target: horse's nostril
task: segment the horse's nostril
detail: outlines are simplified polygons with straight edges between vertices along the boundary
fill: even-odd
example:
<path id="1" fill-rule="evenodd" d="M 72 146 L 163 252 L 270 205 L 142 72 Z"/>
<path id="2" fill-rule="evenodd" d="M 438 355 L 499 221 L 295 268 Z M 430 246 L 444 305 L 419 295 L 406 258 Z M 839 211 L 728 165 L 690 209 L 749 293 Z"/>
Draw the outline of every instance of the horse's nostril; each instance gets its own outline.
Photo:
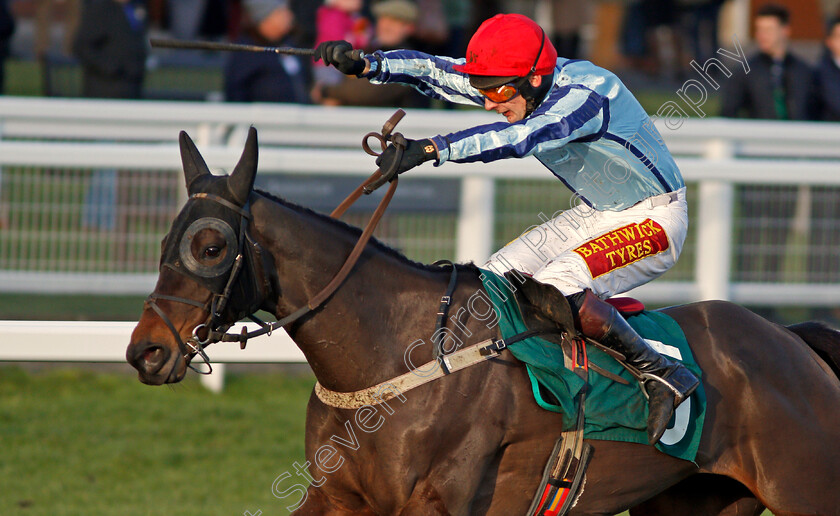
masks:
<path id="1" fill-rule="evenodd" d="M 142 357 L 145 362 L 151 365 L 153 363 L 160 363 L 163 354 L 163 348 L 160 346 L 149 346 L 143 353 Z"/>
<path id="2" fill-rule="evenodd" d="M 169 358 L 169 352 L 166 347 L 159 344 L 149 342 L 140 344 L 135 348 L 129 361 L 135 368 L 143 374 L 156 374 Z"/>

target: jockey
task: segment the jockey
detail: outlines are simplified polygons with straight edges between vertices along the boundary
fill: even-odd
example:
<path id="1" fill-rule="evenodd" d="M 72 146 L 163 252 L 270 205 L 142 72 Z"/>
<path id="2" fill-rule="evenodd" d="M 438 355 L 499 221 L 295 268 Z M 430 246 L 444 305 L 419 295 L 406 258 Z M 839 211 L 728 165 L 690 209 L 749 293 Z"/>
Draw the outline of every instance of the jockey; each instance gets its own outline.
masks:
<path id="1" fill-rule="evenodd" d="M 360 58 L 351 57 L 349 42 L 335 41 L 319 44 L 315 57 L 345 73 L 364 77 L 377 84 L 403 83 L 429 96 L 452 102 L 481 105 L 504 116 L 507 120 L 421 140 L 409 140 L 396 170 L 399 174 L 428 161 L 462 163 L 534 156 L 574 193 L 579 204 L 534 227 L 490 257 L 485 267 L 500 273 L 514 268 L 558 289 L 567 297 L 582 333 L 625 355 L 629 364 L 640 371 L 649 400 L 648 436 L 652 445 L 659 440 L 676 408 L 700 383 L 683 365 L 659 354 L 643 340 L 604 298 L 630 290 L 660 276 L 676 263 L 687 232 L 687 208 L 684 182 L 674 161 L 651 120 L 624 84 L 612 73 L 586 61 L 561 58 L 539 25 L 523 15 L 499 14 L 483 22 L 468 44 L 466 59 L 456 59 L 407 50 L 379 51 Z M 399 155 L 391 145 L 376 160 L 382 170 L 388 170 Z"/>

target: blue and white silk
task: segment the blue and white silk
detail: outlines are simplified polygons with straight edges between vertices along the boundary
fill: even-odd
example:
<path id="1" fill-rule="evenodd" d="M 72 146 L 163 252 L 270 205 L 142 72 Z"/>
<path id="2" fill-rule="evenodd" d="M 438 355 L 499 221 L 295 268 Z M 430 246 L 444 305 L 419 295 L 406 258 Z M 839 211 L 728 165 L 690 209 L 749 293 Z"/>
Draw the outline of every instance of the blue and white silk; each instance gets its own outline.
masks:
<path id="1" fill-rule="evenodd" d="M 524 119 L 513 123 L 499 121 L 432 138 L 439 150 L 439 165 L 447 161 L 462 163 L 534 156 L 579 197 L 581 204 L 533 227 L 491 257 L 484 265 L 500 273 L 511 268 L 532 274 L 537 279 L 556 286 L 567 295 L 587 287 L 604 297 L 629 290 L 664 273 L 678 260 L 688 225 L 684 180 L 655 126 L 633 95 L 614 74 L 587 61 L 559 58 L 552 77 L 553 85 L 536 110 Z M 398 83 L 409 85 L 427 96 L 457 103 L 485 106 L 485 98 L 469 84 L 468 76 L 452 68 L 465 61 L 407 50 L 377 51 L 370 58 L 377 61 L 368 77 L 372 83 Z M 658 228 L 655 236 L 647 227 Z"/>
<path id="2" fill-rule="evenodd" d="M 538 159 L 586 203 L 597 210 L 622 210 L 648 197 L 674 191 L 684 186 L 681 174 L 657 130 L 635 98 L 614 74 L 587 61 L 559 58 L 553 76 L 554 85 L 543 102 L 529 117 L 516 123 L 499 122 L 471 128 L 433 138 L 440 151 L 440 162 L 488 162 L 506 158 L 518 158 L 533 155 Z M 415 51 L 397 50 L 374 53 L 381 61 L 375 76 L 369 79 L 374 83 L 400 83 L 410 85 L 425 95 L 451 102 L 484 106 L 484 97 L 468 83 L 468 76 L 451 68 L 465 60 L 430 55 Z"/>

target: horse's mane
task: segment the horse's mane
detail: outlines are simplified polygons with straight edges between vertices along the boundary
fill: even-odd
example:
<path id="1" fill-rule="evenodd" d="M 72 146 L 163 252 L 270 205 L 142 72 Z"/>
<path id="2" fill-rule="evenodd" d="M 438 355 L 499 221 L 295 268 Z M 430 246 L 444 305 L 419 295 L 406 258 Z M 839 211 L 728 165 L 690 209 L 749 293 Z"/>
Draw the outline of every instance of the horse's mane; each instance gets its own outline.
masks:
<path id="1" fill-rule="evenodd" d="M 303 206 L 297 204 L 260 189 L 254 189 L 257 193 L 277 203 L 305 216 L 316 218 L 341 230 L 350 233 L 357 239 L 362 233 L 362 229 Z M 443 269 L 439 266 L 415 261 L 408 258 L 400 251 L 380 241 L 376 237 L 372 237 L 368 244 L 373 246 L 378 251 L 410 267 L 429 272 L 439 272 Z M 472 262 L 464 264 L 455 264 L 459 271 L 468 271 L 478 274 L 477 266 Z"/>

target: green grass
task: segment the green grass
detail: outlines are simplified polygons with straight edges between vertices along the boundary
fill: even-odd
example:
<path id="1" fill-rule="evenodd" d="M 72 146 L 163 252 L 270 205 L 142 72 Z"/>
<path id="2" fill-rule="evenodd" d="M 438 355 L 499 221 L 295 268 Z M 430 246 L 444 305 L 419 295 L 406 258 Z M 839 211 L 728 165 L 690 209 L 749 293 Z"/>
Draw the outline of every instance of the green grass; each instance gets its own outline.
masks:
<path id="1" fill-rule="evenodd" d="M 272 495 L 272 482 L 287 471 L 294 475 L 293 462 L 304 463 L 304 413 L 314 380 L 310 375 L 273 374 L 229 375 L 223 394 L 211 394 L 198 385 L 194 375 L 172 388 L 144 386 L 129 374 L 91 372 L 73 368 L 31 373 L 16 367 L 4 366 L 0 368 L 0 504 L 0 514 L 15 516 L 126 516 L 237 515 L 260 510 L 265 515 L 289 514 L 285 507 L 294 501 L 292 497 L 281 500 Z"/>
<path id="2" fill-rule="evenodd" d="M 140 316 L 145 296 L 120 296 L 13 294 L 0 294 L 0 320 L 83 320 L 106 321 L 124 321 L 137 320 Z"/>
<path id="3" fill-rule="evenodd" d="M 33 61 L 23 61 L 14 59 L 10 59 L 5 62 L 5 95 L 30 96 L 39 96 L 43 94 L 41 73 L 37 62 Z"/>
<path id="4" fill-rule="evenodd" d="M 142 386 L 133 376 L 61 369 L 33 375 L 15 367 L 0 367 L 0 491 L 0 514 L 34 516 L 89 515 L 106 516 L 242 514 L 247 510 L 269 514 L 286 514 L 284 501 L 272 496 L 272 483 L 279 474 L 292 470 L 293 461 L 303 463 L 304 408 L 314 381 L 313 377 L 266 374 L 246 376 L 229 375 L 225 391 L 217 396 L 201 388 L 193 377 L 174 388 Z"/>
<path id="5" fill-rule="evenodd" d="M 223 76 L 221 68 L 199 67 L 179 67 L 167 66 L 148 70 L 145 78 L 144 87 L 146 94 L 152 98 L 169 96 L 173 98 L 200 98 L 209 92 L 217 92 L 223 90 Z M 28 96 L 45 96 L 42 68 L 37 61 L 28 60 L 8 59 L 5 64 L 6 82 L 5 95 Z M 82 87 L 82 75 L 80 67 L 74 64 L 60 64 L 52 67 L 52 87 L 59 96 L 80 96 Z"/>
<path id="6" fill-rule="evenodd" d="M 676 90 L 672 91 L 657 89 L 642 89 L 633 91 L 634 95 L 647 113 L 652 116 L 656 114 L 664 104 L 670 101 L 676 103 L 679 107 L 685 111 L 685 116 L 693 118 L 701 116 L 692 109 L 677 95 Z M 697 108 L 703 113 L 703 117 L 714 117 L 719 116 L 721 103 L 720 95 L 710 92 L 707 101 Z"/>

